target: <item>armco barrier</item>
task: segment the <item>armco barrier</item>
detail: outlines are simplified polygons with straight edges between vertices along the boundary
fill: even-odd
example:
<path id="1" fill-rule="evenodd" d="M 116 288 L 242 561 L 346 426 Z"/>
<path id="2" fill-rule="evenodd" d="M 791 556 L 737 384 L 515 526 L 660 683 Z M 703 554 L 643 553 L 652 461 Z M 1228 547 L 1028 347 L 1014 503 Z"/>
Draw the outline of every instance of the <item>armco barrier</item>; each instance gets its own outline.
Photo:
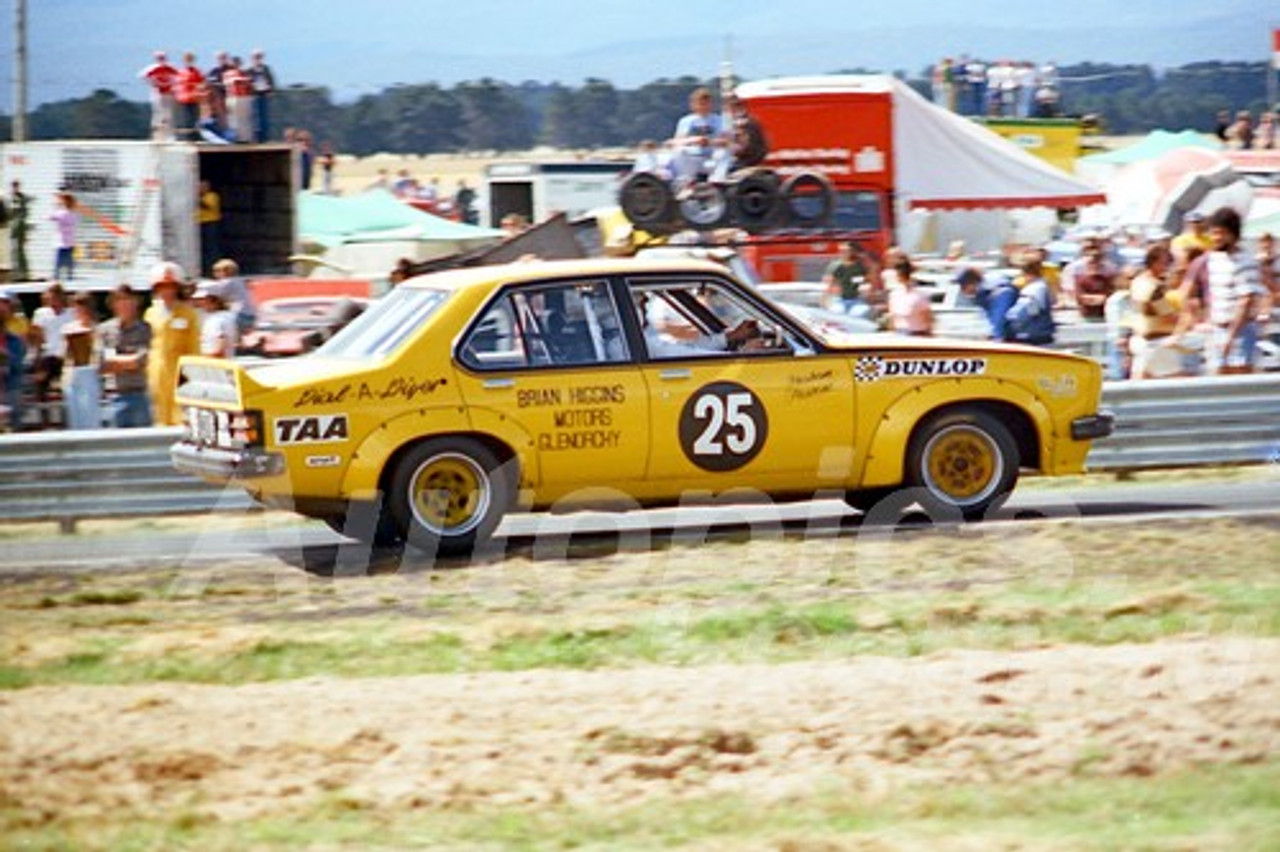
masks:
<path id="1" fill-rule="evenodd" d="M 1280 374 L 1263 374 L 1189 379 L 1113 382 L 1105 385 L 1103 405 L 1117 415 L 1114 435 L 1095 443 L 1087 461 L 1091 470 L 1119 471 L 1233 464 L 1252 464 L 1280 461 Z"/>
<path id="2" fill-rule="evenodd" d="M 174 470 L 168 449 L 182 434 L 178 427 L 163 428 L 31 433 L 0 436 L 0 521 L 58 521 L 66 532 L 73 531 L 77 519 L 137 517 L 200 513 L 217 509 L 244 510 L 254 502 L 239 489 L 222 489 Z"/>
<path id="3" fill-rule="evenodd" d="M 57 521 L 65 531 L 73 531 L 77 519 L 137 517 L 245 510 L 254 504 L 240 489 L 215 487 L 172 469 L 168 449 L 181 433 L 177 427 L 129 430 L 0 435 L 0 521 Z M 1190 379 L 1107 383 L 1102 405 L 1117 415 L 1115 434 L 1095 443 L 1087 463 L 1095 471 L 1134 471 L 1221 464 L 1255 464 L 1280 460 L 1280 374 Z"/>

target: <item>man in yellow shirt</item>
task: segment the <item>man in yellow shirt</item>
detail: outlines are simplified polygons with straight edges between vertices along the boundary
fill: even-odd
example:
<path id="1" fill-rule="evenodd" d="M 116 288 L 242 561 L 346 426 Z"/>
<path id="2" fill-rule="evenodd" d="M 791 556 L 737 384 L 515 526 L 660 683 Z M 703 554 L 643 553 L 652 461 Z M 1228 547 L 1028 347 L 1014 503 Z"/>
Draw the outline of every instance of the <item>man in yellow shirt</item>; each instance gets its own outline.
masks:
<path id="1" fill-rule="evenodd" d="M 200 234 L 201 267 L 200 274 L 212 276 L 213 265 L 221 257 L 220 240 L 220 229 L 222 216 L 220 195 L 213 189 L 207 179 L 199 182 L 199 194 L 197 216 Z"/>
<path id="2" fill-rule="evenodd" d="M 1183 231 L 1172 239 L 1171 246 L 1175 258 L 1185 264 L 1199 255 L 1210 250 L 1214 246 L 1205 225 L 1204 215 L 1196 211 L 1191 211 L 1184 216 L 1183 223 Z"/>
<path id="3" fill-rule="evenodd" d="M 151 273 L 153 301 L 143 318 L 152 328 L 151 345 L 148 357 L 148 386 L 153 405 L 154 421 L 157 425 L 180 425 L 181 413 L 175 405 L 175 397 L 179 360 L 183 355 L 198 354 L 200 334 L 198 314 L 193 307 L 180 298 L 185 273 L 177 263 L 167 262 L 158 264 Z"/>

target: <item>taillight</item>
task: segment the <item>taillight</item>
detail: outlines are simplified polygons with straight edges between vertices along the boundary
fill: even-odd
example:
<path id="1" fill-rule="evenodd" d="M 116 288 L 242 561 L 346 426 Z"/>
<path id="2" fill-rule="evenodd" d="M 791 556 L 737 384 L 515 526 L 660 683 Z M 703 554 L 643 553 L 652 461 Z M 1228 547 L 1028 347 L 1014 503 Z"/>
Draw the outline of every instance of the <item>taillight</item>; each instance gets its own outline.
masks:
<path id="1" fill-rule="evenodd" d="M 256 410 L 230 413 L 229 422 L 230 442 L 232 446 L 240 448 L 262 446 L 264 442 L 262 424 L 263 420 L 261 412 Z"/>
<path id="2" fill-rule="evenodd" d="M 263 446 L 262 412 L 255 410 L 236 412 L 189 407 L 184 418 L 184 437 L 191 442 L 230 449 L 240 449 Z"/>

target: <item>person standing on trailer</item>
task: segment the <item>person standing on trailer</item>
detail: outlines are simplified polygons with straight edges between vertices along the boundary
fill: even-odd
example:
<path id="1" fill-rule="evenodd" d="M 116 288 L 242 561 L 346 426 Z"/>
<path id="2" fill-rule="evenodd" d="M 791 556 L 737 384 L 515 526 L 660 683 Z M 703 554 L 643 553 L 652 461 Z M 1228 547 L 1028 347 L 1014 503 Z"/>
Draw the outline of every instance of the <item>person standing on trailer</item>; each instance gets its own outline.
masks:
<path id="1" fill-rule="evenodd" d="M 221 195 L 215 191 L 207 180 L 200 180 L 199 187 L 197 218 L 200 234 L 201 274 L 210 275 L 214 274 L 214 265 L 221 255 L 220 242 L 220 234 L 222 218 Z"/>
<path id="2" fill-rule="evenodd" d="M 75 252 L 79 215 L 76 209 L 76 200 L 70 192 L 61 191 L 56 194 L 56 207 L 48 219 L 54 223 L 58 236 L 55 257 L 53 278 L 68 281 L 74 278 Z"/>
<path id="3" fill-rule="evenodd" d="M 251 81 L 253 94 L 253 141 L 261 143 L 269 140 L 269 100 L 275 90 L 276 85 L 272 71 L 265 62 L 263 49 L 257 48 L 252 52 L 251 63 L 248 72 Z"/>
<path id="4" fill-rule="evenodd" d="M 180 118 L 177 136 L 179 140 L 195 141 L 199 139 L 198 128 L 200 117 L 200 107 L 206 96 L 206 82 L 203 74 L 196 65 L 196 55 L 188 51 L 183 57 L 184 67 L 178 71 L 175 81 L 174 96 L 180 108 Z"/>
<path id="5" fill-rule="evenodd" d="M 172 141 L 174 137 L 174 88 L 179 71 L 168 62 L 166 52 L 157 50 L 154 54 L 154 61 L 140 72 L 139 76 L 147 82 L 151 89 L 151 129 L 153 141 Z"/>
<path id="6" fill-rule="evenodd" d="M 242 68 L 242 63 L 239 57 L 233 57 L 228 68 L 224 70 L 223 81 L 226 92 L 228 124 L 232 132 L 232 142 L 247 143 L 255 141 L 252 114 L 253 103 L 255 99 L 250 75 Z"/>

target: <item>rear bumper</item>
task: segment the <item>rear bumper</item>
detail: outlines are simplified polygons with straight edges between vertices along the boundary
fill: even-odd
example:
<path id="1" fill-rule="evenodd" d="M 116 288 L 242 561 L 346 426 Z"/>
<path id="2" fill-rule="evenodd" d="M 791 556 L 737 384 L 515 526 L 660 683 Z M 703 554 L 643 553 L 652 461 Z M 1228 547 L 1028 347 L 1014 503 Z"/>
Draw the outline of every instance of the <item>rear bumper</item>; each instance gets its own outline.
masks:
<path id="1" fill-rule="evenodd" d="M 180 442 L 171 446 L 170 453 L 174 466 L 179 471 L 214 480 L 249 479 L 280 475 L 286 467 L 282 454 L 265 452 L 259 449 L 227 450 L 185 442 Z"/>
<path id="2" fill-rule="evenodd" d="M 1071 435 L 1074 440 L 1081 441 L 1091 440 L 1105 437 L 1111 434 L 1114 427 L 1115 415 L 1108 411 L 1103 411 L 1093 415 L 1076 419 L 1071 422 Z"/>

